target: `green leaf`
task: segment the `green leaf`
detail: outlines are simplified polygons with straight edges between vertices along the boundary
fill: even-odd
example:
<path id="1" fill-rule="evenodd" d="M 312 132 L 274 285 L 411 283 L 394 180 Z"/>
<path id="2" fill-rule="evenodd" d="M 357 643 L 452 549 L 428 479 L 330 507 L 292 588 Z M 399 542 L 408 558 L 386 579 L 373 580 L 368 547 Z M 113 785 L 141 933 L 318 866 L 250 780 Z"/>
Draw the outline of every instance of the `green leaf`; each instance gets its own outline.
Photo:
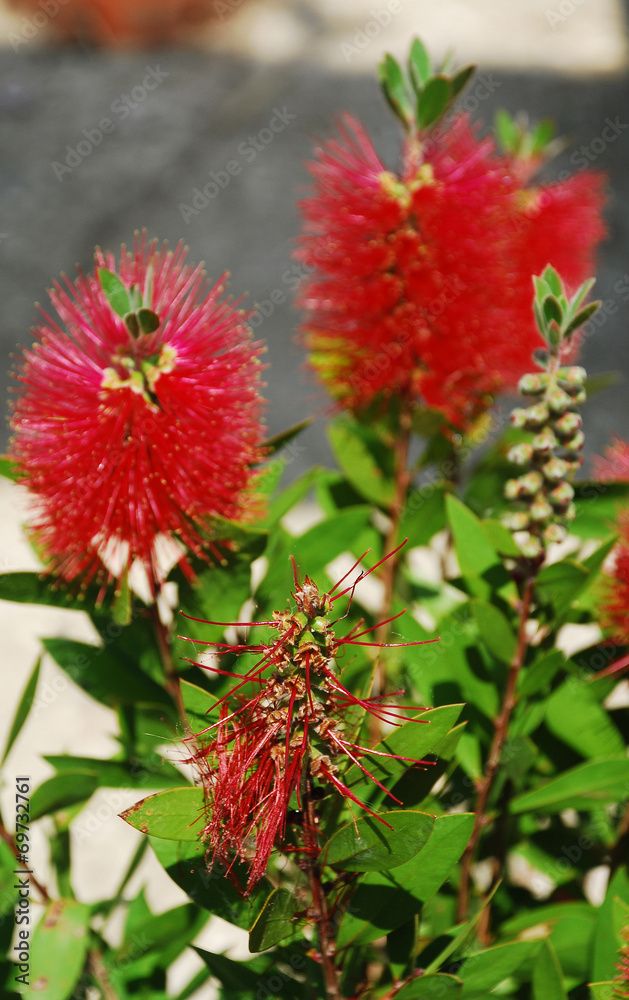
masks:
<path id="1" fill-rule="evenodd" d="M 441 116 L 447 107 L 452 95 L 452 86 L 450 80 L 445 76 L 437 74 L 428 81 L 418 98 L 417 107 L 417 121 L 420 128 L 426 128 L 435 123 Z"/>
<path id="2" fill-rule="evenodd" d="M 177 631 L 185 636 L 209 644 L 220 639 L 225 627 L 206 624 L 203 620 L 207 619 L 214 622 L 228 622 L 236 620 L 241 608 L 251 594 L 251 567 L 249 558 L 228 557 L 225 566 L 212 565 L 201 568 L 197 573 L 195 582 L 189 582 L 178 568 L 169 578 L 177 582 L 179 594 L 179 606 L 182 612 L 203 621 L 194 621 L 182 615 L 178 621 Z M 183 655 L 194 658 L 194 647 L 189 643 L 175 643 L 175 647 L 182 650 Z"/>
<path id="3" fill-rule="evenodd" d="M 210 726 L 213 720 L 208 717 L 217 704 L 217 698 L 202 688 L 182 679 L 180 682 L 183 702 L 187 717 L 197 732 Z"/>
<path id="4" fill-rule="evenodd" d="M 205 859 L 205 844 L 198 842 L 178 842 L 150 837 L 150 845 L 158 860 L 169 876 L 197 905 L 233 924 L 248 931 L 252 921 L 253 902 L 260 893 L 268 892 L 268 883 L 263 880 L 247 899 L 234 884 L 232 877 L 238 877 L 239 869 L 236 865 L 231 876 L 227 876 L 226 866 L 220 863 L 210 864 Z M 246 871 L 243 884 L 246 880 Z"/>
<path id="5" fill-rule="evenodd" d="M 620 937 L 616 932 L 615 923 L 615 900 L 619 899 L 629 905 L 629 877 L 625 868 L 621 868 L 615 873 L 608 886 L 605 898 L 596 915 L 596 925 L 594 937 L 594 945 L 591 969 L 591 976 L 593 980 L 598 981 L 608 980 L 616 975 L 616 964 L 619 958 L 618 951 L 622 943 Z"/>
<path id="6" fill-rule="evenodd" d="M 131 761 L 68 756 L 64 755 L 46 755 L 44 759 L 60 772 L 80 770 L 88 771 L 96 775 L 99 787 L 130 788 L 163 788 L 180 786 L 182 774 L 169 762 L 155 756 L 151 758 L 145 757 Z"/>
<path id="7" fill-rule="evenodd" d="M 475 598 L 471 603 L 471 607 L 478 623 L 481 637 L 490 652 L 501 662 L 507 664 L 511 663 L 515 655 L 517 644 L 517 639 L 510 623 L 506 617 L 496 606 Z"/>
<path id="8" fill-rule="evenodd" d="M 520 139 L 520 130 L 510 113 L 503 109 L 500 109 L 495 113 L 494 126 L 495 133 L 499 144 L 503 151 L 513 153 L 517 151 Z"/>
<path id="9" fill-rule="evenodd" d="M 591 686 L 587 682 L 571 676 L 553 692 L 546 704 L 546 724 L 551 732 L 583 757 L 620 757 L 624 754 L 625 744 L 622 736 L 601 704 Z"/>
<path id="10" fill-rule="evenodd" d="M 267 966 L 267 961 L 258 959 L 246 962 L 233 961 L 225 956 L 211 953 L 193 945 L 193 950 L 198 954 L 210 971 L 212 976 L 218 980 L 229 997 L 245 993 L 252 997 L 259 988 L 262 981 L 261 976 Z"/>
<path id="11" fill-rule="evenodd" d="M 156 793 L 136 803 L 119 815 L 130 825 L 144 833 L 162 839 L 195 842 L 199 840 L 206 823 L 206 807 L 203 789 L 198 787 L 186 786 Z"/>
<path id="12" fill-rule="evenodd" d="M 513 534 L 500 521 L 493 519 L 485 519 L 480 522 L 483 531 L 491 546 L 499 553 L 504 556 L 521 557 L 521 551 L 513 538 Z"/>
<path id="13" fill-rule="evenodd" d="M 98 776 L 92 770 L 76 769 L 55 775 L 44 782 L 32 793 L 30 804 L 30 819 L 34 821 L 47 814 L 52 813 L 88 799 L 99 785 Z"/>
<path id="14" fill-rule="evenodd" d="M 431 65 L 429 56 L 422 42 L 416 37 L 412 44 L 409 59 L 409 72 L 416 94 L 420 91 L 428 80 L 431 74 Z"/>
<path id="15" fill-rule="evenodd" d="M 131 303 L 128 290 L 118 276 L 114 273 L 104 268 L 97 269 L 97 276 L 102 289 L 111 308 L 121 318 L 132 311 Z"/>
<path id="16" fill-rule="evenodd" d="M 122 655 L 120 649 L 97 646 L 63 638 L 41 639 L 44 648 L 70 677 L 89 694 L 97 700 L 111 707 L 122 705 L 155 705 L 172 711 L 172 702 L 166 692 L 137 667 L 130 655 Z"/>
<path id="17" fill-rule="evenodd" d="M 544 690 L 551 682 L 557 672 L 565 663 L 565 659 L 560 650 L 552 650 L 544 653 L 529 666 L 520 671 L 517 690 L 519 699 L 527 698 Z"/>
<path id="18" fill-rule="evenodd" d="M 141 330 L 143 334 L 150 334 L 156 331 L 160 325 L 160 319 L 158 315 L 150 309 L 146 308 L 140 308 L 137 312 L 137 317 Z"/>
<path id="19" fill-rule="evenodd" d="M 425 969 L 426 974 L 436 972 L 450 957 L 458 952 L 473 935 L 476 927 L 480 920 L 484 911 L 491 902 L 501 883 L 499 881 L 485 898 L 481 904 L 479 909 L 472 919 L 454 928 L 454 935 L 445 947 L 430 963 Z"/>
<path id="20" fill-rule="evenodd" d="M 276 888 L 266 899 L 262 908 L 250 930 L 249 937 L 249 949 L 251 953 L 263 951 L 274 946 L 294 934 L 293 919 L 298 909 L 298 905 L 294 892 L 284 888 Z"/>
<path id="21" fill-rule="evenodd" d="M 413 119 L 413 112 L 403 72 L 401 66 L 390 54 L 386 54 L 384 60 L 378 65 L 378 75 L 385 96 L 392 109 L 406 127 Z"/>
<path id="22" fill-rule="evenodd" d="M 374 749 L 379 753 L 368 759 L 367 767 L 371 775 L 389 787 L 409 766 L 409 761 L 399 760 L 378 756 L 381 752 L 418 761 L 426 754 L 432 751 L 454 726 L 462 710 L 463 705 L 449 705 L 416 713 L 412 721 L 407 722 L 392 731 Z M 353 764 L 344 775 L 343 782 L 360 798 L 362 791 L 361 786 L 373 787 L 373 783 L 357 765 Z"/>
<path id="23" fill-rule="evenodd" d="M 471 956 L 465 960 L 458 973 L 463 982 L 462 1000 L 486 999 L 487 993 L 518 971 L 522 965 L 532 959 L 540 947 L 540 941 L 523 941 L 499 945 Z"/>
<path id="24" fill-rule="evenodd" d="M 547 295 L 542 302 L 542 308 L 546 319 L 549 323 L 553 321 L 560 325 L 563 321 L 563 311 L 559 301 L 554 295 Z"/>
<path id="25" fill-rule="evenodd" d="M 569 609 L 572 603 L 587 584 L 590 574 L 586 568 L 572 559 L 565 559 L 544 567 L 538 575 L 536 583 L 536 594 L 543 604 L 551 605 L 557 617 L 562 617 Z"/>
<path id="26" fill-rule="evenodd" d="M 427 484 L 411 491 L 403 511 L 400 526 L 397 542 L 401 543 L 407 537 L 409 548 L 425 545 L 440 531 L 444 528 L 446 523 L 445 506 L 445 493 L 443 487 Z"/>
<path id="27" fill-rule="evenodd" d="M 16 710 L 9 732 L 4 752 L 1 763 L 5 762 L 12 747 L 25 721 L 32 706 L 35 695 L 39 674 L 41 662 L 41 656 L 37 661 L 24 689 L 22 696 Z"/>
<path id="28" fill-rule="evenodd" d="M 559 812 L 565 808 L 587 809 L 603 803 L 625 798 L 629 796 L 629 759 L 623 758 L 588 762 L 567 770 L 543 784 L 514 798 L 510 804 L 510 811 L 517 814 L 530 811 Z"/>
<path id="29" fill-rule="evenodd" d="M 576 314 L 568 324 L 564 331 L 564 336 L 567 337 L 588 321 L 596 312 L 601 305 L 601 301 L 595 301 L 590 303 Z"/>
<path id="30" fill-rule="evenodd" d="M 533 1000 L 568 1000 L 567 994 L 564 988 L 562 971 L 554 949 L 550 942 L 546 941 L 542 945 L 533 968 Z"/>
<path id="31" fill-rule="evenodd" d="M 461 573 L 473 595 L 487 601 L 495 591 L 504 596 L 510 595 L 515 596 L 515 589 L 496 551 L 487 539 L 479 520 L 468 507 L 451 494 L 446 499 L 446 509 L 453 536 L 455 549 Z"/>
<path id="32" fill-rule="evenodd" d="M 393 452 L 369 429 L 360 425 L 343 420 L 330 425 L 327 432 L 332 449 L 338 464 L 353 487 L 365 498 L 386 508 L 390 507 L 393 502 L 395 493 Z"/>
<path id="33" fill-rule="evenodd" d="M 600 483 L 589 481 L 574 483 L 575 493 L 576 517 L 570 526 L 571 533 L 585 539 L 599 539 L 606 536 L 614 529 L 619 507 L 629 502 L 629 483 Z"/>
<path id="34" fill-rule="evenodd" d="M 379 814 L 379 819 L 368 816 L 348 824 L 336 832 L 322 849 L 323 864 L 336 866 L 348 871 L 375 871 L 394 868 L 403 864 L 420 851 L 427 841 L 433 829 L 435 816 L 412 810 L 393 810 Z"/>
<path id="35" fill-rule="evenodd" d="M 433 974 L 431 975 L 423 975 L 404 987 L 394 995 L 397 1000 L 457 1000 L 461 997 L 462 985 L 461 980 L 454 976 L 443 974 Z"/>
<path id="36" fill-rule="evenodd" d="M 30 986 L 32 993 L 42 1000 L 67 1000 L 72 993 L 83 967 L 88 946 L 88 930 L 91 906 L 68 899 L 61 899 L 49 903 L 34 931 L 30 949 L 31 953 Z"/>
<path id="37" fill-rule="evenodd" d="M 456 97 L 465 87 L 473 75 L 476 69 L 476 65 L 470 64 L 457 72 L 451 79 L 452 98 Z"/>
<path id="38" fill-rule="evenodd" d="M 588 984 L 589 986 L 591 1000 L 614 1000 L 614 985 L 613 981 L 606 981 L 608 982 L 592 983 Z"/>
<path id="39" fill-rule="evenodd" d="M 351 942 L 362 945 L 396 929 L 421 911 L 422 907 L 430 900 L 446 880 L 465 849 L 473 830 L 474 816 L 467 812 L 436 817 L 432 833 L 426 844 L 414 858 L 391 871 L 371 872 L 361 879 L 353 895 L 351 912 L 345 913 L 338 936 L 338 947 L 344 947 Z"/>
<path id="40" fill-rule="evenodd" d="M 0 476 L 15 482 L 20 478 L 19 476 L 18 469 L 15 463 L 11 461 L 11 459 L 6 456 L 0 456 Z"/>
<path id="41" fill-rule="evenodd" d="M 105 965 L 111 973 L 112 985 L 122 991 L 120 984 L 140 980 L 148 980 L 156 970 L 164 970 L 174 962 L 200 931 L 208 920 L 208 914 L 192 904 L 183 904 L 156 915 L 144 912 L 138 915 L 133 927 L 125 927 L 125 937 L 120 948 L 105 957 Z"/>
<path id="42" fill-rule="evenodd" d="M 47 577 L 34 572 L 19 571 L 0 575 L 0 599 L 17 603 L 45 605 L 84 611 L 90 606 L 88 597 L 80 597 L 59 585 L 55 585 L 54 577 Z"/>

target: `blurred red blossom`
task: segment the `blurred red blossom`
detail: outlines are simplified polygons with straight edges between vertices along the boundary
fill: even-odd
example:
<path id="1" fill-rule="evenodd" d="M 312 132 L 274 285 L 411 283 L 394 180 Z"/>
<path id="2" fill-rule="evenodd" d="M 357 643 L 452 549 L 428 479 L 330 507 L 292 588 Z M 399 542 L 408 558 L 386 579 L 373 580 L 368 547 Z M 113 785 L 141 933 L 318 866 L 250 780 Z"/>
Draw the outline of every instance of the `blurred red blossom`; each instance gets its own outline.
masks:
<path id="1" fill-rule="evenodd" d="M 617 520 L 617 529 L 619 533 L 619 540 L 614 550 L 612 566 L 608 574 L 606 593 L 603 609 L 604 623 L 611 629 L 616 642 L 629 645 L 629 508 L 625 507 L 620 510 Z M 603 482 L 629 482 L 629 444 L 617 436 L 612 445 L 607 447 L 603 457 L 599 457 L 595 463 L 595 476 Z"/>
<path id="2" fill-rule="evenodd" d="M 529 368 L 533 349 L 544 345 L 533 319 L 531 278 L 551 262 L 572 290 L 592 272 L 594 250 L 603 236 L 603 178 L 587 170 L 568 180 L 536 187 L 526 186 L 521 160 L 497 153 L 491 138 L 480 138 L 463 114 L 442 130 L 438 141 L 412 134 L 404 146 L 400 174 L 386 170 L 365 130 L 357 120 L 346 114 L 339 126 L 339 137 L 322 144 L 310 169 L 315 182 L 311 193 L 301 204 L 305 224 L 296 257 L 311 271 L 300 292 L 299 303 L 307 312 L 301 336 L 310 353 L 310 363 L 338 405 L 359 411 L 377 399 L 398 396 L 440 410 L 453 425 L 464 428 L 491 403 L 493 393 L 513 386 Z"/>
<path id="3" fill-rule="evenodd" d="M 16 375 L 21 384 L 13 407 L 11 456 L 31 494 L 34 511 L 32 533 L 51 571 L 67 581 L 79 580 L 84 587 L 94 578 L 104 585 L 138 561 L 145 568 L 153 594 L 161 584 L 160 549 L 169 544 L 184 571 L 191 575 L 188 552 L 206 558 L 211 550 L 214 519 L 243 520 L 251 507 L 252 468 L 262 457 L 261 344 L 253 342 L 244 313 L 223 295 L 223 279 L 211 288 L 201 267 L 187 265 L 182 243 L 173 252 L 137 236 L 132 253 L 123 247 L 118 266 L 112 253 L 96 252 L 94 274 L 80 274 L 73 284 L 65 277 L 49 292 L 59 320 L 43 314 L 32 349 L 27 349 Z M 115 298 L 104 291 L 101 268 L 110 273 Z M 115 294 L 122 295 L 123 307 L 116 310 Z M 126 300 L 134 314 L 124 316 Z"/>

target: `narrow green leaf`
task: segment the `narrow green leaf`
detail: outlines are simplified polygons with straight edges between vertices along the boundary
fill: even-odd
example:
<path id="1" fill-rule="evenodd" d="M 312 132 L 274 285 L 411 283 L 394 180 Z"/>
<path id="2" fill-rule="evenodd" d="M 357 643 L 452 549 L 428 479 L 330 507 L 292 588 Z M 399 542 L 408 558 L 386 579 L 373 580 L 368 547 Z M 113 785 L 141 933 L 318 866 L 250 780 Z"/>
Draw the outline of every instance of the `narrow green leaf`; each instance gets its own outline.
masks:
<path id="1" fill-rule="evenodd" d="M 559 812 L 569 806 L 579 809 L 592 808 L 603 803 L 629 797 L 629 758 L 592 761 L 579 765 L 564 772 L 536 788 L 515 797 L 510 804 L 510 811 L 517 814 L 532 811 Z"/>
<path id="2" fill-rule="evenodd" d="M 303 420 L 280 432 L 265 441 L 264 446 L 266 454 L 270 456 L 276 454 L 283 448 L 289 444 L 293 439 L 297 437 L 314 422 L 315 417 L 308 417 Z"/>
<path id="3" fill-rule="evenodd" d="M 49 903 L 34 931 L 31 946 L 30 990 L 41 1000 L 68 1000 L 76 984 L 84 964 L 88 946 L 88 930 L 91 906 L 68 899 L 61 899 Z"/>
<path id="4" fill-rule="evenodd" d="M 413 112 L 403 72 L 401 66 L 390 54 L 386 54 L 384 60 L 378 65 L 378 75 L 385 97 L 393 110 L 407 128 L 413 118 Z"/>
<path id="5" fill-rule="evenodd" d="M 33 791 L 30 803 L 30 817 L 31 821 L 88 799 L 99 785 L 98 775 L 92 771 L 83 769 L 76 769 L 55 775 L 44 782 Z"/>
<path id="6" fill-rule="evenodd" d="M 146 308 L 140 308 L 137 312 L 137 316 L 140 328 L 143 334 L 151 334 L 159 328 L 160 324 L 160 319 L 158 315 L 150 309 Z"/>
<path id="7" fill-rule="evenodd" d="M 546 725 L 552 733 L 582 756 L 588 758 L 621 757 L 625 749 L 625 741 L 587 681 L 571 677 L 553 691 L 546 704 Z"/>
<path id="8" fill-rule="evenodd" d="M 616 964 L 619 958 L 618 951 L 622 942 L 620 936 L 616 933 L 615 920 L 615 901 L 619 899 L 629 905 L 629 876 L 625 867 L 618 870 L 610 881 L 603 903 L 596 912 L 596 920 L 593 953 L 591 960 L 590 971 L 591 978 L 596 981 L 608 980 L 616 975 Z M 629 797 L 629 792 L 626 792 L 624 797 Z"/>
<path id="9" fill-rule="evenodd" d="M 193 945 L 194 950 L 204 962 L 214 978 L 218 979 L 223 989 L 229 997 L 237 996 L 243 993 L 247 996 L 253 996 L 262 983 L 261 974 L 267 966 L 266 960 L 255 959 L 244 962 L 232 960 L 223 955 L 219 955 L 208 952 Z"/>
<path id="10" fill-rule="evenodd" d="M 17 603 L 44 605 L 85 611 L 89 604 L 89 597 L 80 597 L 62 586 L 56 585 L 52 577 L 47 577 L 34 572 L 20 571 L 0 575 L 0 599 Z"/>
<path id="11" fill-rule="evenodd" d="M 428 975 L 424 974 L 405 986 L 395 994 L 396 1000 L 459 1000 L 462 994 L 463 983 L 455 976 L 444 974 L 434 974 Z"/>
<path id="12" fill-rule="evenodd" d="M 456 97 L 465 87 L 473 75 L 476 69 L 476 65 L 470 64 L 457 72 L 451 79 L 452 98 Z"/>
<path id="13" fill-rule="evenodd" d="M 515 596 L 515 588 L 506 571 L 498 554 L 487 538 L 479 520 L 468 507 L 451 494 L 446 499 L 446 508 L 461 572 L 472 594 L 484 600 L 490 600 L 494 590 L 504 596 Z"/>
<path id="14" fill-rule="evenodd" d="M 485 909 L 491 902 L 501 883 L 499 881 L 484 900 L 481 905 L 478 911 L 471 920 L 459 925 L 453 929 L 454 935 L 446 946 L 432 961 L 425 969 L 425 974 L 430 974 L 437 971 L 452 955 L 456 954 L 467 941 L 471 939 L 476 927 L 480 920 Z"/>
<path id="15" fill-rule="evenodd" d="M 336 866 L 349 871 L 375 871 L 394 868 L 405 863 L 425 845 L 434 827 L 435 817 L 428 814 L 412 810 L 393 810 L 379 814 L 379 819 L 368 816 L 349 824 L 337 831 L 322 849 L 323 864 Z"/>
<path id="16" fill-rule="evenodd" d="M 299 907 L 294 893 L 284 888 L 276 888 L 268 897 L 250 930 L 249 937 L 249 950 L 253 953 L 262 951 L 272 947 L 294 934 L 293 918 Z"/>
<path id="17" fill-rule="evenodd" d="M 9 732 L 4 752 L 1 763 L 5 762 L 12 747 L 23 725 L 27 718 L 35 696 L 41 662 L 41 656 L 37 661 L 24 689 L 22 696 L 16 710 Z"/>
<path id="18" fill-rule="evenodd" d="M 374 748 L 378 753 L 369 759 L 367 767 L 371 775 L 388 787 L 409 767 L 409 761 L 395 759 L 396 756 L 420 760 L 434 749 L 456 723 L 463 707 L 462 705 L 450 705 L 418 712 L 412 720 L 403 724 L 391 732 Z M 361 796 L 361 784 L 373 788 L 373 783 L 357 765 L 353 764 L 344 775 L 343 781 L 356 795 Z M 391 754 L 393 759 L 379 756 L 380 753 Z"/>
<path id="19" fill-rule="evenodd" d="M 489 992 L 520 969 L 522 965 L 532 959 L 541 946 L 539 941 L 522 941 L 500 945 L 478 953 L 466 959 L 458 972 L 463 981 L 462 1000 L 485 1000 Z"/>
<path id="20" fill-rule="evenodd" d="M 517 644 L 517 638 L 510 623 L 504 614 L 496 606 L 485 601 L 474 599 L 471 603 L 471 607 L 478 623 L 481 637 L 487 648 L 500 662 L 507 664 L 511 663 L 515 655 Z"/>
<path id="21" fill-rule="evenodd" d="M 601 305 L 601 301 L 597 300 L 589 304 L 579 311 L 568 324 L 565 329 L 564 334 L 566 337 L 570 335 L 589 320 L 597 311 Z"/>
<path id="22" fill-rule="evenodd" d="M 369 429 L 344 420 L 335 422 L 328 427 L 328 437 L 337 462 L 349 481 L 359 493 L 367 499 L 388 508 L 392 504 L 395 492 L 393 458 L 392 451 Z"/>
<path id="23" fill-rule="evenodd" d="M 614 1000 L 615 985 L 613 981 L 606 981 L 608 982 L 590 983 L 589 986 L 591 1000 Z"/>
<path id="24" fill-rule="evenodd" d="M 566 991 L 564 987 L 562 971 L 557 958 L 555 950 L 549 941 L 544 941 L 533 966 L 533 1000 L 568 1000 Z"/>
<path id="25" fill-rule="evenodd" d="M 420 128 L 427 128 L 438 120 L 447 107 L 452 95 L 452 86 L 450 81 L 447 77 L 440 75 L 434 75 L 426 84 L 418 99 L 417 106 L 417 120 Z"/>
<path id="26" fill-rule="evenodd" d="M 17 466 L 6 456 L 0 456 L 0 476 L 15 482 L 19 477 Z"/>
<path id="27" fill-rule="evenodd" d="M 119 277 L 114 273 L 104 268 L 98 268 L 97 273 L 98 279 L 102 289 L 112 310 L 121 318 L 132 311 L 131 303 L 128 291 Z"/>
<path id="28" fill-rule="evenodd" d="M 416 93 L 419 93 L 431 75 L 431 65 L 429 56 L 422 42 L 416 37 L 412 44 L 409 59 L 409 71 Z"/>
<path id="29" fill-rule="evenodd" d="M 522 699 L 527 698 L 542 691 L 549 685 L 556 674 L 565 663 L 565 659 L 560 650 L 552 650 L 543 654 L 529 666 L 520 671 L 520 675 L 518 679 L 518 697 Z"/>
<path id="30" fill-rule="evenodd" d="M 197 787 L 187 786 L 156 793 L 136 803 L 119 815 L 130 825 L 144 833 L 160 839 L 197 842 L 206 824 L 206 807 L 203 789 Z"/>
<path id="31" fill-rule="evenodd" d="M 542 302 L 542 307 L 545 318 L 549 323 L 554 321 L 560 325 L 563 321 L 563 311 L 559 301 L 554 295 L 547 295 Z"/>
<path id="32" fill-rule="evenodd" d="M 520 136 L 520 131 L 515 121 L 509 112 L 504 109 L 500 109 L 495 113 L 494 126 L 495 133 L 499 144 L 503 151 L 511 153 L 515 153 L 518 148 Z"/>
<path id="33" fill-rule="evenodd" d="M 59 772 L 80 770 L 92 772 L 97 776 L 99 787 L 158 789 L 181 786 L 181 774 L 174 766 L 156 755 L 152 758 L 145 757 L 131 761 L 68 756 L 64 755 L 45 755 L 44 759 Z"/>
<path id="34" fill-rule="evenodd" d="M 587 568 L 571 559 L 564 559 L 544 567 L 539 573 L 536 583 L 536 594 L 543 604 L 551 604 L 557 617 L 564 615 L 569 609 L 572 603 L 582 591 L 587 583 L 590 575 Z"/>
<path id="35" fill-rule="evenodd" d="M 218 701 L 216 697 L 198 686 L 182 679 L 180 682 L 184 706 L 190 722 L 198 732 L 213 723 L 209 716 Z"/>
<path id="36" fill-rule="evenodd" d="M 493 519 L 484 519 L 480 523 L 482 529 L 491 546 L 499 553 L 504 556 L 521 557 L 521 551 L 513 538 L 513 534 L 500 521 Z"/>
<path id="37" fill-rule="evenodd" d="M 556 270 L 548 263 L 542 274 L 542 277 L 553 295 L 559 297 L 563 295 L 563 288 L 561 280 Z"/>

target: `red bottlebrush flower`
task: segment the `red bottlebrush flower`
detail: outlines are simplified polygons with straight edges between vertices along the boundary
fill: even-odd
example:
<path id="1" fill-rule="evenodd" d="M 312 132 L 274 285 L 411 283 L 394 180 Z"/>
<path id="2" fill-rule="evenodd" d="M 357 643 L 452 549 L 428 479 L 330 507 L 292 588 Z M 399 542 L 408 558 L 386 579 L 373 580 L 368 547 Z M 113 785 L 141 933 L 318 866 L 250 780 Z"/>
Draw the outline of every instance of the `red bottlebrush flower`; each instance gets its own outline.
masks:
<path id="1" fill-rule="evenodd" d="M 104 584 L 113 576 L 102 561 L 115 552 L 127 569 L 136 559 L 144 566 L 154 593 L 161 581 L 158 550 L 164 538 L 177 543 L 183 570 L 191 572 L 185 551 L 204 557 L 210 549 L 213 518 L 241 520 L 248 514 L 253 465 L 262 459 L 260 343 L 253 343 L 243 314 L 223 294 L 222 282 L 210 288 L 201 267 L 186 265 L 183 244 L 173 252 L 141 237 L 131 253 L 123 247 L 118 268 L 112 254 L 96 251 L 96 266 L 116 273 L 138 311 L 125 319 L 114 311 L 97 275 L 80 275 L 73 285 L 67 278 L 50 293 L 60 321 L 45 314 L 17 375 L 22 387 L 14 406 L 12 456 L 34 501 L 33 533 L 55 573 L 68 582 L 79 578 L 85 587 L 94 577 Z"/>
<path id="2" fill-rule="evenodd" d="M 261 657 L 253 669 L 243 676 L 234 674 L 240 682 L 218 704 L 220 719 L 194 738 L 210 740 L 198 747 L 191 759 L 197 767 L 208 797 L 209 820 L 204 832 L 212 857 L 228 864 L 230 869 L 237 859 L 250 862 L 248 890 L 263 876 L 272 850 L 285 831 L 291 797 L 295 792 L 299 805 L 304 782 L 316 782 L 333 789 L 377 817 L 340 778 L 339 763 L 350 761 L 387 792 L 361 761 L 367 753 L 392 758 L 396 755 L 368 749 L 354 742 L 357 710 L 394 725 L 412 719 L 382 696 L 360 699 L 340 682 L 334 660 L 345 644 L 380 646 L 362 638 L 379 627 L 363 628 L 362 621 L 342 638 L 336 637 L 330 616 L 336 599 L 353 592 L 357 582 L 374 569 L 374 565 L 343 591 L 336 592 L 346 576 L 329 593 L 322 593 L 307 575 L 301 585 L 295 572 L 294 612 L 275 612 L 271 621 L 259 623 L 278 631 L 277 641 L 258 645 L 220 645 L 220 652 L 257 653 Z M 254 694 L 246 694 L 253 684 Z"/>
<path id="3" fill-rule="evenodd" d="M 612 631 L 614 639 L 619 643 L 629 645 L 629 508 L 623 507 L 619 513 L 617 521 L 619 539 L 613 554 L 613 566 L 607 577 L 606 593 L 603 608 L 603 621 Z M 617 437 L 611 446 L 606 447 L 604 456 L 595 462 L 595 476 L 603 482 L 629 482 L 629 444 Z"/>
<path id="4" fill-rule="evenodd" d="M 602 235 L 602 178 L 589 172 L 539 189 L 523 187 L 521 164 L 512 158 L 498 155 L 491 139 L 478 139 L 463 115 L 424 142 L 417 135 L 407 142 L 399 175 L 386 170 L 361 124 L 345 115 L 338 138 L 323 145 L 310 169 L 315 181 L 312 195 L 303 201 L 304 231 L 296 256 L 311 272 L 300 291 L 299 304 L 308 312 L 302 335 L 315 370 L 339 405 L 358 411 L 377 399 L 397 395 L 412 401 L 421 396 L 428 406 L 438 409 L 455 425 L 466 426 L 500 388 L 513 387 L 530 366 L 531 352 L 544 344 L 533 320 L 531 276 L 541 272 L 548 262 L 557 267 L 568 287 L 577 285 L 591 273 L 593 252 Z"/>
<path id="5" fill-rule="evenodd" d="M 617 974 L 614 980 L 614 991 L 613 1000 L 629 1000 L 629 926 L 625 926 L 622 931 L 623 943 L 619 956 L 620 960 L 616 966 L 617 970 Z"/>

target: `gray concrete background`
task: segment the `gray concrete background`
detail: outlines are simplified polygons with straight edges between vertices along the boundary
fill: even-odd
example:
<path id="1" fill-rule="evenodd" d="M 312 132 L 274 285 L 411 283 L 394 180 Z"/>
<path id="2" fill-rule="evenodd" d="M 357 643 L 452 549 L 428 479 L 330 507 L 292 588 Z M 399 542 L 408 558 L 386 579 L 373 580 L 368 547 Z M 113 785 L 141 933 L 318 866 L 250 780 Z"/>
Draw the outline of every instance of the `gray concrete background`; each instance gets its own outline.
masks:
<path id="1" fill-rule="evenodd" d="M 547 169 L 548 178 L 580 166 L 569 158 L 598 139 L 608 117 L 629 124 L 629 98 L 621 8 L 605 0 L 559 0 L 555 3 L 515 0 L 463 4 L 450 0 L 435 14 L 433 5 L 408 3 L 363 51 L 354 45 L 356 33 L 382 3 L 347 0 L 347 7 L 331 8 L 329 0 L 278 4 L 268 1 L 237 8 L 232 19 L 216 24 L 195 47 L 126 52 L 52 45 L 44 30 L 22 42 L 24 22 L 15 16 L 5 21 L 6 47 L 0 51 L 0 273 L 2 388 L 6 396 L 10 355 L 17 343 L 29 344 L 36 300 L 46 303 L 46 288 L 62 270 L 74 277 L 76 263 L 89 268 L 95 244 L 115 250 L 139 228 L 172 243 L 185 239 L 193 261 L 204 260 L 212 279 L 229 269 L 232 292 L 252 304 L 286 292 L 286 298 L 256 328 L 268 346 L 268 427 L 273 434 L 311 413 L 325 413 L 326 402 L 302 370 L 303 354 L 292 338 L 299 317 L 291 305 L 291 251 L 299 226 L 295 201 L 308 178 L 303 162 L 310 156 L 314 137 L 330 134 L 335 113 L 344 108 L 356 113 L 369 127 L 384 158 L 394 166 L 399 137 L 373 77 L 380 51 L 389 46 L 402 55 L 412 34 L 420 32 L 439 55 L 452 35 L 459 60 L 485 56 L 478 72 L 491 75 L 493 93 L 480 103 L 468 91 L 475 118 L 491 123 L 496 108 L 528 109 L 533 119 L 551 115 L 570 145 Z M 627 333 L 629 214 L 629 126 L 601 152 L 589 152 L 593 165 L 610 176 L 609 239 L 601 251 L 597 293 L 610 304 L 601 327 L 587 339 L 583 358 L 591 373 L 629 368 L 629 340 Z M 588 408 L 588 452 L 600 451 L 613 431 L 626 434 L 629 411 L 625 384 L 607 390 Z M 179 207 L 232 159 L 243 169 L 199 214 L 184 221 Z M 292 474 L 328 456 L 321 419 L 302 439 L 306 450 L 297 458 Z M 257 154 L 248 139 L 267 127 L 276 108 L 295 117 Z M 124 106 L 124 96 L 141 87 L 149 66 L 164 76 L 134 109 Z M 112 121 L 112 130 L 90 151 L 83 130 L 93 135 L 103 117 Z M 55 169 L 81 141 L 88 152 L 72 170 Z M 472 35 L 462 34 L 473 11 Z"/>

